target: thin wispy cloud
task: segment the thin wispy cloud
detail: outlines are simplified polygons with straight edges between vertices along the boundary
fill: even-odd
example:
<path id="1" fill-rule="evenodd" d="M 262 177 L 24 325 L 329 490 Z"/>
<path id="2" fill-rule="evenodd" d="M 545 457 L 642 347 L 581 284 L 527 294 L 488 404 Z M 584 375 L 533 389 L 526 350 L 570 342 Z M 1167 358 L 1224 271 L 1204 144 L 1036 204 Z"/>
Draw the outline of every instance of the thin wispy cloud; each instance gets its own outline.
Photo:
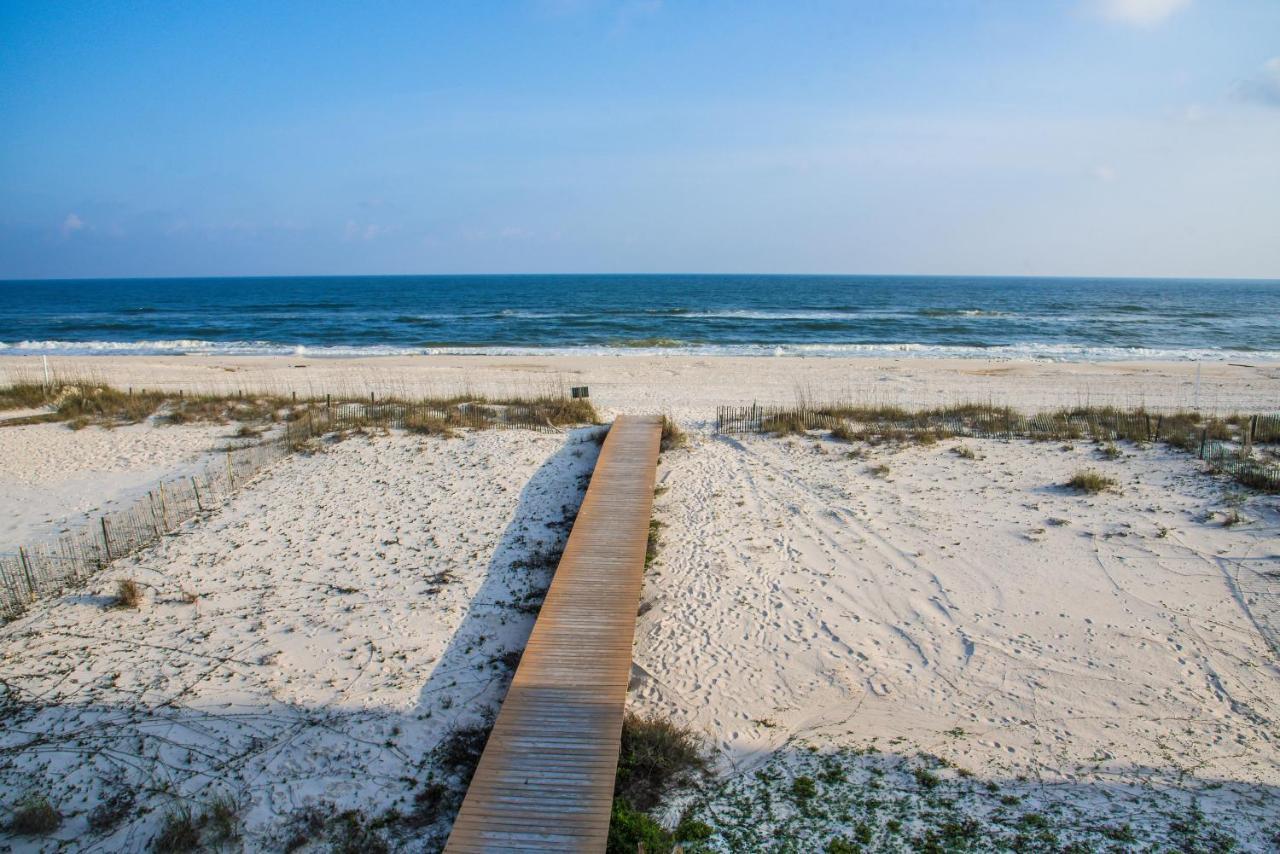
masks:
<path id="1" fill-rule="evenodd" d="M 63 236 L 67 237 L 76 232 L 81 230 L 85 227 L 85 223 L 76 213 L 72 212 L 67 215 L 60 226 L 60 230 Z"/>
<path id="2" fill-rule="evenodd" d="M 1257 74 L 1237 84 L 1235 94 L 1242 99 L 1260 105 L 1280 109 L 1280 55 L 1267 61 Z"/>
<path id="3" fill-rule="evenodd" d="M 1095 0 L 1099 12 L 1107 19 L 1121 23 L 1143 27 L 1149 27 L 1159 24 L 1190 5 L 1191 0 Z"/>

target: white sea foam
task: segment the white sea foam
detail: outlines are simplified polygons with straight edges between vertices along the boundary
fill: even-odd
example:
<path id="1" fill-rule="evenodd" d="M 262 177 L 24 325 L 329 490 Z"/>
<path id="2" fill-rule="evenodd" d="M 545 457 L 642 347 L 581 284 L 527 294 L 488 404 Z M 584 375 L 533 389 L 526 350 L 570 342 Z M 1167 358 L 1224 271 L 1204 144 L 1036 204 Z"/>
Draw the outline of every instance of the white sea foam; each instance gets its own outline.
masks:
<path id="1" fill-rule="evenodd" d="M 1280 351 L 1248 351 L 1208 348 L 1158 348 L 1102 346 L 1033 342 L 987 347 L 914 343 L 773 343 L 751 344 L 683 344 L 675 346 L 628 346 L 594 345 L 540 347 L 510 346 L 454 346 L 420 347 L 392 345 L 308 345 L 260 341 L 216 342 L 196 339 L 121 341 L 38 341 L 0 342 L 0 350 L 7 355 L 198 355 L 220 356 L 301 355 L 314 358 L 337 357 L 440 355 L 498 355 L 521 356 L 578 355 L 649 355 L 956 358 L 1062 361 L 1116 361 L 1139 360 L 1180 361 L 1280 361 Z"/>

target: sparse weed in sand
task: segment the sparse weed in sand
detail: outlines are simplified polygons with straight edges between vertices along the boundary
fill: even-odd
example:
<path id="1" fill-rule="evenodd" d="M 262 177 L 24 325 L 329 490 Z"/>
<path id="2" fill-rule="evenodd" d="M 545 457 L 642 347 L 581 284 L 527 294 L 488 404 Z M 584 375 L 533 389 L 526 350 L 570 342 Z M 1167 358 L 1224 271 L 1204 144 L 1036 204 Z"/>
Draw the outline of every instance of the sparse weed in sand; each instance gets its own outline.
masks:
<path id="1" fill-rule="evenodd" d="M 974 450 L 968 445 L 961 444 L 952 448 L 952 453 L 963 459 L 972 460 L 976 459 L 977 456 Z"/>
<path id="2" fill-rule="evenodd" d="M 134 811 L 134 806 L 137 800 L 137 795 L 133 790 L 126 787 L 121 786 L 107 793 L 103 798 L 90 812 L 87 819 L 90 829 L 98 833 L 106 833 L 112 830 L 117 826 Z"/>
<path id="3" fill-rule="evenodd" d="M 411 414 L 405 418 L 404 429 L 414 434 L 434 436 L 447 439 L 455 438 L 459 435 L 453 427 L 445 420 L 430 416 L 418 414 Z"/>
<path id="4" fill-rule="evenodd" d="M 235 801 L 226 796 L 218 796 L 209 802 L 198 814 L 188 804 L 179 804 L 172 807 L 165 813 L 160 831 L 152 841 L 150 850 L 156 854 L 186 854 L 193 851 L 218 850 L 240 837 L 239 808 Z"/>
<path id="5" fill-rule="evenodd" d="M 614 794 L 638 809 L 647 810 L 657 806 L 665 795 L 677 787 L 690 783 L 709 766 L 702 747 L 694 731 L 662 718 L 640 716 L 629 712 L 624 720 L 620 755 Z"/>
<path id="6" fill-rule="evenodd" d="M 1178 798 L 1153 789 L 1140 811 L 1141 830 L 1122 820 L 1100 820 L 1069 786 L 1045 788 L 1024 780 L 1000 781 L 981 779 L 972 772 L 925 753 L 913 758 L 853 748 L 821 753 L 813 746 L 781 754 L 750 774 L 732 773 L 698 794 L 681 817 L 680 827 L 697 828 L 697 836 L 654 837 L 669 852 L 674 841 L 714 839 L 714 851 L 776 851 L 776 840 L 788 840 L 786 850 L 831 852 L 837 854 L 866 851 L 993 852 L 1131 850 L 1124 843 L 1143 842 L 1142 851 L 1231 851 L 1248 835 L 1235 828 L 1214 826 L 1194 803 L 1189 810 Z M 1023 794 L 1001 793 L 1001 783 L 1017 788 Z"/>
<path id="7" fill-rule="evenodd" d="M 710 825 L 684 817 L 673 831 L 666 830 L 646 813 L 675 789 L 692 784 L 709 769 L 708 761 L 697 737 L 692 730 L 657 717 L 643 717 L 629 713 L 624 720 L 621 747 L 614 788 L 614 800 L 606 850 L 610 854 L 632 854 L 640 850 L 648 852 L 670 852 L 680 844 L 708 839 L 714 833 Z"/>
<path id="8" fill-rule="evenodd" d="M 656 519 L 651 519 L 649 523 L 647 540 L 646 544 L 645 565 L 646 567 L 650 566 L 657 557 L 661 544 L 660 532 L 664 525 L 662 522 Z"/>
<path id="9" fill-rule="evenodd" d="M 116 592 L 115 605 L 119 608 L 138 608 L 143 598 L 141 588 L 133 578 L 118 579 Z"/>
<path id="10" fill-rule="evenodd" d="M 868 473 L 874 476 L 884 478 L 890 473 L 890 467 L 886 464 L 877 464 L 868 468 Z"/>
<path id="11" fill-rule="evenodd" d="M 47 835 L 58 829 L 62 825 L 63 817 L 52 805 L 46 796 L 40 793 L 31 793 L 17 804 L 7 824 L 7 829 L 16 835 L 25 836 Z"/>
<path id="12" fill-rule="evenodd" d="M 660 448 L 662 452 L 687 447 L 688 443 L 688 438 L 685 432 L 680 428 L 676 422 L 664 414 L 662 418 Z"/>
<path id="13" fill-rule="evenodd" d="M 1116 481 L 1098 472 L 1090 470 L 1082 470 L 1076 472 L 1065 485 L 1071 489 L 1090 494 L 1096 494 L 1115 487 Z"/>
<path id="14" fill-rule="evenodd" d="M 835 440 L 845 442 L 851 442 L 859 440 L 861 436 L 849 423 L 841 423 L 830 429 L 830 437 Z"/>

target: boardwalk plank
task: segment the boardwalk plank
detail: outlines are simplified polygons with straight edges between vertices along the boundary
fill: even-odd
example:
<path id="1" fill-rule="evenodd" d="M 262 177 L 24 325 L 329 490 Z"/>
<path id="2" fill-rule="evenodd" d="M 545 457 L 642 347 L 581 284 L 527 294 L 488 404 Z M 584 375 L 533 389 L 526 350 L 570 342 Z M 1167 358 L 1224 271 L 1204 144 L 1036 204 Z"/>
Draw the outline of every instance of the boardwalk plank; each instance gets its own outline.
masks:
<path id="1" fill-rule="evenodd" d="M 639 597 L 641 590 L 661 426 L 658 416 L 621 416 L 613 423 L 544 603 L 444 850 L 450 854 L 481 852 L 547 851 L 601 852 L 605 850 Z"/>

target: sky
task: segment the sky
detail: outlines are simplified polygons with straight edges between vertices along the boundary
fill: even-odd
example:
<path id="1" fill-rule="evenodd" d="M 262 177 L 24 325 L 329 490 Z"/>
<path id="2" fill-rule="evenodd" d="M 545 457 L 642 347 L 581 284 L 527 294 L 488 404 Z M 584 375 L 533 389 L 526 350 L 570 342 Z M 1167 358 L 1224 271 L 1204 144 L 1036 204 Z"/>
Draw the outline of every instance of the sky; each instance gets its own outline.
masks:
<path id="1" fill-rule="evenodd" d="M 0 278 L 361 274 L 641 272 L 1166 276 L 1280 278 L 1280 0 L 807 0 L 803 3 L 696 0 L 526 0 L 423 3 L 223 2 L 214 3 L 0 2 Z"/>

